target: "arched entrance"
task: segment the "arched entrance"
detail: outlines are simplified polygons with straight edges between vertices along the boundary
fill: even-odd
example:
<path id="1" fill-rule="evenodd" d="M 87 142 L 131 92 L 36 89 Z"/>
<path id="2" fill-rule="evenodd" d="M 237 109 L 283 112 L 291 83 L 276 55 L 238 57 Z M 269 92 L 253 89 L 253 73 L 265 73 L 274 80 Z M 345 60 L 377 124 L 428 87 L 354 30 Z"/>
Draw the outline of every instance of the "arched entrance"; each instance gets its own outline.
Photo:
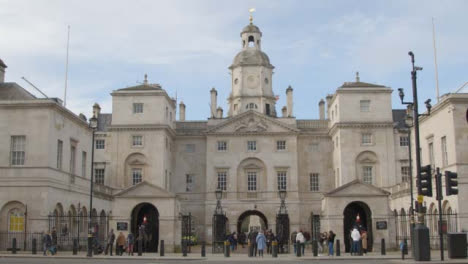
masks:
<path id="1" fill-rule="evenodd" d="M 159 213 L 155 206 L 149 203 L 140 203 L 132 210 L 131 221 L 131 230 L 134 235 L 138 238 L 142 234 L 144 239 L 143 248 L 145 252 L 158 252 L 159 232 Z M 142 225 L 144 226 L 139 230 Z"/>
<path id="2" fill-rule="evenodd" d="M 343 229 L 345 248 L 345 252 L 350 252 L 351 246 L 351 239 L 350 235 L 353 227 L 358 227 L 359 231 L 366 230 L 368 233 L 368 251 L 372 251 L 373 240 L 372 229 L 372 222 L 371 211 L 369 207 L 365 202 L 356 201 L 348 204 L 345 208 L 343 214 L 344 215 L 343 222 Z M 357 221 L 358 214 L 360 219 L 361 220 Z"/>
<path id="3" fill-rule="evenodd" d="M 238 233 L 243 232 L 245 233 L 250 231 L 249 228 L 257 227 L 263 229 L 268 229 L 268 223 L 267 219 L 264 214 L 259 211 L 255 210 L 248 210 L 241 214 L 238 219 L 237 226 L 237 231 Z"/>

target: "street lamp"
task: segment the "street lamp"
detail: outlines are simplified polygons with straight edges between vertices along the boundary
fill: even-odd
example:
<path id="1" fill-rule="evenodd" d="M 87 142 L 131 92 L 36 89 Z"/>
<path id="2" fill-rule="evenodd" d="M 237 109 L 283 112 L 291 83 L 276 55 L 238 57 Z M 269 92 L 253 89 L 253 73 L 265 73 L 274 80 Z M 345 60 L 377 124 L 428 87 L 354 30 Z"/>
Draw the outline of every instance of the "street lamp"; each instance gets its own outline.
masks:
<path id="1" fill-rule="evenodd" d="M 217 215 L 223 214 L 223 210 L 221 206 L 221 201 L 223 193 L 221 189 L 219 188 L 217 188 L 215 192 L 216 200 L 217 198 L 217 203 L 215 211 L 215 214 L 219 214 Z"/>
<path id="2" fill-rule="evenodd" d="M 96 116 L 94 115 L 90 118 L 89 122 L 89 126 L 92 130 L 91 162 L 91 169 L 90 190 L 90 204 L 89 208 L 90 208 L 88 228 L 88 248 L 87 257 L 92 257 L 92 247 L 93 237 L 92 216 L 92 204 L 93 198 L 94 176 L 94 158 L 95 132 L 97 128 L 98 124 L 98 120 Z"/>
<path id="3" fill-rule="evenodd" d="M 287 209 L 285 203 L 286 194 L 287 194 L 286 190 L 282 190 L 284 189 L 278 191 L 279 197 L 281 201 L 280 207 L 279 214 L 287 214 Z"/>
<path id="4" fill-rule="evenodd" d="M 411 76 L 412 82 L 413 102 L 404 102 L 404 93 L 402 88 L 398 88 L 401 103 L 412 107 L 414 123 L 413 125 L 415 133 L 416 175 L 418 182 L 420 182 L 421 176 L 421 164 L 420 149 L 419 126 L 419 117 L 421 116 L 418 112 L 417 81 L 416 83 L 417 75 L 417 71 L 422 70 L 422 67 L 414 66 L 414 53 L 410 51 L 408 54 L 411 58 L 412 67 Z M 422 194 L 421 188 L 418 184 L 418 204 L 417 208 L 418 212 L 418 222 L 413 231 L 414 233 L 414 241 L 412 241 L 413 246 L 414 259 L 417 261 L 426 261 L 430 260 L 429 234 L 429 230 L 424 224 L 424 214 L 422 210 L 422 206 L 420 197 Z M 429 115 L 432 107 L 429 100 L 424 101 L 428 112 L 428 113 L 422 115 Z"/>

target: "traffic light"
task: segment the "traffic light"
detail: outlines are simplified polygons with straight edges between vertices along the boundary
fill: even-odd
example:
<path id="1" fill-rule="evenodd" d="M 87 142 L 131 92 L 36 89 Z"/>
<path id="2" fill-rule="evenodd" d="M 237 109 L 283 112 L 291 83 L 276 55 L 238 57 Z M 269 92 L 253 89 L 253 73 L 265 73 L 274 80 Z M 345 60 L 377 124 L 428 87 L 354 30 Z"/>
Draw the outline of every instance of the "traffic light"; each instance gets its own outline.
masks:
<path id="1" fill-rule="evenodd" d="M 445 178 L 446 190 L 446 194 L 447 196 L 452 195 L 457 195 L 458 193 L 458 181 L 457 179 L 458 175 L 456 172 L 446 171 L 445 172 Z"/>
<path id="2" fill-rule="evenodd" d="M 420 172 L 420 176 L 418 180 L 418 188 L 419 194 L 430 197 L 432 197 L 432 182 L 431 165 L 425 165 L 427 166 L 422 166 Z"/>

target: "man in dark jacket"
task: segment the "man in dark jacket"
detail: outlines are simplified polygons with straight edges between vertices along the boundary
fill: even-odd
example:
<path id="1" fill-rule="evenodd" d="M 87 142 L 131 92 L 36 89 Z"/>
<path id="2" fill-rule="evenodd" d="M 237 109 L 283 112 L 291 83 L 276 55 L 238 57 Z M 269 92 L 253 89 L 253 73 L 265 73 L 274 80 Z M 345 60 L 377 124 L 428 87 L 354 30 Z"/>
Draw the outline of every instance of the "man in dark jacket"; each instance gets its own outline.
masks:
<path id="1" fill-rule="evenodd" d="M 43 236 L 42 240 L 43 246 L 43 255 L 46 256 L 46 252 L 48 248 L 52 245 L 52 239 L 49 233 L 45 233 Z"/>
<path id="2" fill-rule="evenodd" d="M 112 256 L 113 246 L 115 239 L 115 235 L 113 231 L 113 229 L 112 228 L 108 235 L 106 248 L 105 251 L 105 255 L 107 255 L 108 251 L 109 248 L 110 250 L 110 256 Z"/>

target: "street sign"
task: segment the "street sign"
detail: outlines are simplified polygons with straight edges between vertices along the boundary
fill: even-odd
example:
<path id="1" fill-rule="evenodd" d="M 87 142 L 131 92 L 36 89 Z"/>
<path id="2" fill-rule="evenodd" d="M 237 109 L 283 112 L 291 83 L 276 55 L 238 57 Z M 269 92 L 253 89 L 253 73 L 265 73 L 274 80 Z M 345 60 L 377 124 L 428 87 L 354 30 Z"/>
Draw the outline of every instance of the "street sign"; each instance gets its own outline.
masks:
<path id="1" fill-rule="evenodd" d="M 423 195 L 418 195 L 417 199 L 418 203 L 422 204 L 423 202 Z"/>

